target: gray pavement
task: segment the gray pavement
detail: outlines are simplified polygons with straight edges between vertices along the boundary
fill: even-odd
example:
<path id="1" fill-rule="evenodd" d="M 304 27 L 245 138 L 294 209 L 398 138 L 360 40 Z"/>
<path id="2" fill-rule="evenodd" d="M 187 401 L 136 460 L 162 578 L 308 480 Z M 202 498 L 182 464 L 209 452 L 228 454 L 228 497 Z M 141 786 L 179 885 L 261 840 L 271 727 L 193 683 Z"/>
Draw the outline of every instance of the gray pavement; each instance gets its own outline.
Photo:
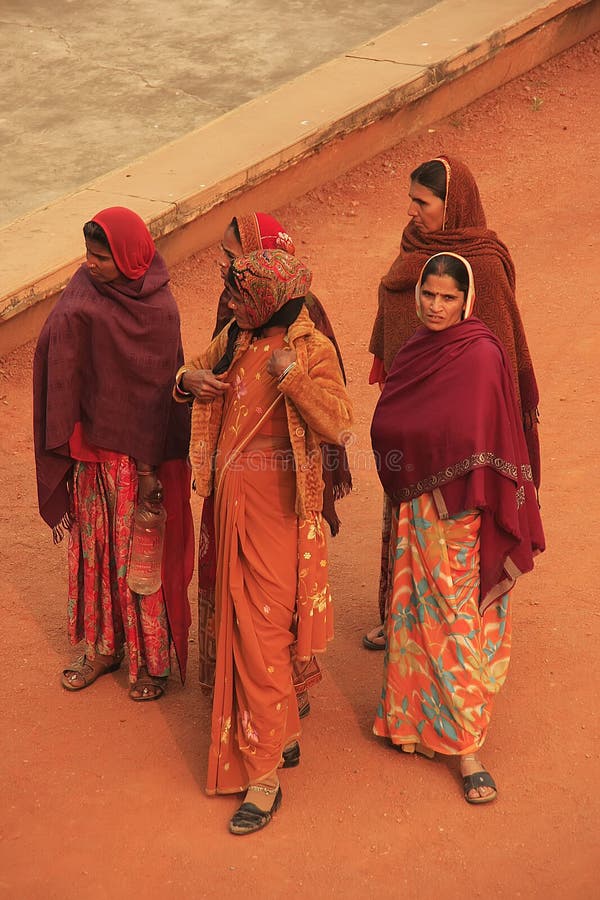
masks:
<path id="1" fill-rule="evenodd" d="M 0 227 L 81 187 L 85 184 L 144 155 L 372 38 L 436 4 L 434 0 L 284 0 L 278 4 L 257 0 L 93 0 L 0 0 L 0 49 L 4 63 L 0 71 Z"/>

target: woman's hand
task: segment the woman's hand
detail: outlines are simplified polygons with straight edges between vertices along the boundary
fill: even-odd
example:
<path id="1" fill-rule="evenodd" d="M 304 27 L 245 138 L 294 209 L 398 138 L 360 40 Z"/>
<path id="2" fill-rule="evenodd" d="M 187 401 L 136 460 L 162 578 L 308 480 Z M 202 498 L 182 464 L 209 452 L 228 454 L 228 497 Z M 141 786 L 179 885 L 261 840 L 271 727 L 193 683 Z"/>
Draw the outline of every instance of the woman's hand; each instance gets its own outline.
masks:
<path id="1" fill-rule="evenodd" d="M 162 502 L 163 496 L 162 485 L 157 476 L 156 471 L 145 474 L 138 473 L 138 494 L 137 498 L 138 504 L 147 508 L 151 508 Z"/>
<path id="2" fill-rule="evenodd" d="M 277 378 L 281 376 L 288 366 L 297 361 L 297 356 L 295 350 L 290 347 L 274 350 L 267 364 L 267 371 L 272 377 Z"/>
<path id="3" fill-rule="evenodd" d="M 204 402 L 208 402 L 223 394 L 229 388 L 229 384 L 218 379 L 210 370 L 200 369 L 192 369 L 186 371 L 179 380 L 179 386 L 185 392 L 193 394 L 196 398 Z"/>

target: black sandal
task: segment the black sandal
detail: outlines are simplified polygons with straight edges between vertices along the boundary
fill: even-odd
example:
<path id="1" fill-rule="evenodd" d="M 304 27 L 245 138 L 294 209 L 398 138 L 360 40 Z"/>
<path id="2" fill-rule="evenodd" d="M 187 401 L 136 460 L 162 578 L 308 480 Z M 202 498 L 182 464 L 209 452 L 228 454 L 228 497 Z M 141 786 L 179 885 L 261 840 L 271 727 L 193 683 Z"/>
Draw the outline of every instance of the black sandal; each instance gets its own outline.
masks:
<path id="1" fill-rule="evenodd" d="M 265 827 L 271 820 L 273 815 L 280 807 L 282 800 L 282 794 L 281 787 L 278 786 L 273 804 L 270 810 L 261 810 L 254 804 L 249 802 L 245 802 L 241 805 L 232 818 L 229 823 L 229 830 L 232 834 L 239 835 L 243 835 L 255 832 Z M 251 785 L 248 789 L 261 790 L 265 793 L 272 793 L 271 789 Z"/>
<path id="2" fill-rule="evenodd" d="M 386 649 L 385 629 L 383 625 L 381 625 L 372 639 L 370 636 L 371 632 L 364 635 L 362 639 L 363 648 L 374 651 L 382 651 Z"/>
<path id="3" fill-rule="evenodd" d="M 497 798 L 497 787 L 492 777 L 489 772 L 483 770 L 463 777 L 463 787 L 465 799 L 469 804 L 482 804 L 491 802 Z M 485 796 L 469 797 L 469 791 L 478 789 L 482 787 L 488 787 L 493 789 L 493 793 Z"/>
<path id="4" fill-rule="evenodd" d="M 287 748 L 282 751 L 282 760 L 281 768 L 290 768 L 298 766 L 300 762 L 300 747 L 298 741 L 296 741 Z"/>

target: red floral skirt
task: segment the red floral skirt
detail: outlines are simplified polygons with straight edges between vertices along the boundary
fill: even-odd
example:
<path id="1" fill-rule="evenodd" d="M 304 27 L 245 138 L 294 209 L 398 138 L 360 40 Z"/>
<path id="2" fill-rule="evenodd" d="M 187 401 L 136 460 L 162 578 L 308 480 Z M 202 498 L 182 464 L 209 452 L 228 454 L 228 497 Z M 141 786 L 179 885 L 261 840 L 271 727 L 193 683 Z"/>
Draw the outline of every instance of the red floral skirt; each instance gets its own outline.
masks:
<path id="1" fill-rule="evenodd" d="M 70 533 L 68 557 L 69 574 L 68 627 L 70 642 L 76 644 L 85 639 L 87 656 L 120 654 L 126 648 L 129 658 L 129 675 L 131 683 L 136 680 L 141 667 L 145 667 L 152 676 L 166 676 L 170 674 L 170 636 L 166 606 L 162 588 L 154 594 L 142 597 L 129 591 L 126 580 L 131 544 L 134 512 L 137 496 L 137 476 L 135 464 L 128 456 L 121 455 L 114 461 L 97 463 L 75 462 L 73 477 L 74 524 Z"/>

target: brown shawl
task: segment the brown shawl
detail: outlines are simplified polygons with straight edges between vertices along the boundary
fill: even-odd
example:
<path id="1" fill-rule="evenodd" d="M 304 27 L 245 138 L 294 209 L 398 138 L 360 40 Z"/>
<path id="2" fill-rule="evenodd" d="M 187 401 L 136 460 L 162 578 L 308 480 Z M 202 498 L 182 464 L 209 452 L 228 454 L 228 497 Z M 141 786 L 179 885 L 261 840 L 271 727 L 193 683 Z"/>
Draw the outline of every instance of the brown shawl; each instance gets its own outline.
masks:
<path id="1" fill-rule="evenodd" d="M 183 358 L 177 306 L 168 286 L 169 276 L 164 262 L 157 252 L 144 276 L 132 281 L 123 276 L 106 285 L 92 279 L 84 264 L 74 275 L 44 325 L 37 344 L 34 361 L 34 438 L 40 514 L 60 539 L 60 525 L 69 526 L 69 502 L 68 483 L 73 461 L 69 455 L 69 441 L 76 423 L 81 422 L 88 441 L 99 448 L 116 451 L 157 466 L 166 459 L 186 458 L 189 444 L 189 409 L 172 400 L 172 383 Z"/>
<path id="2" fill-rule="evenodd" d="M 447 191 L 443 231 L 422 232 L 411 221 L 403 232 L 400 253 L 380 283 L 377 313 L 369 347 L 370 352 L 383 361 L 386 371 L 390 370 L 396 353 L 412 335 L 419 324 L 415 311 L 414 292 L 422 268 L 428 258 L 437 253 L 447 251 L 458 253 L 468 260 L 473 270 L 476 296 L 474 312 L 502 342 L 512 365 L 515 388 L 520 405 L 527 443 L 536 486 L 540 485 L 540 456 L 537 430 L 539 393 L 522 321 L 515 297 L 515 270 L 509 251 L 492 230 L 488 229 L 477 185 L 468 168 L 458 160 L 442 155 L 447 174 Z"/>

